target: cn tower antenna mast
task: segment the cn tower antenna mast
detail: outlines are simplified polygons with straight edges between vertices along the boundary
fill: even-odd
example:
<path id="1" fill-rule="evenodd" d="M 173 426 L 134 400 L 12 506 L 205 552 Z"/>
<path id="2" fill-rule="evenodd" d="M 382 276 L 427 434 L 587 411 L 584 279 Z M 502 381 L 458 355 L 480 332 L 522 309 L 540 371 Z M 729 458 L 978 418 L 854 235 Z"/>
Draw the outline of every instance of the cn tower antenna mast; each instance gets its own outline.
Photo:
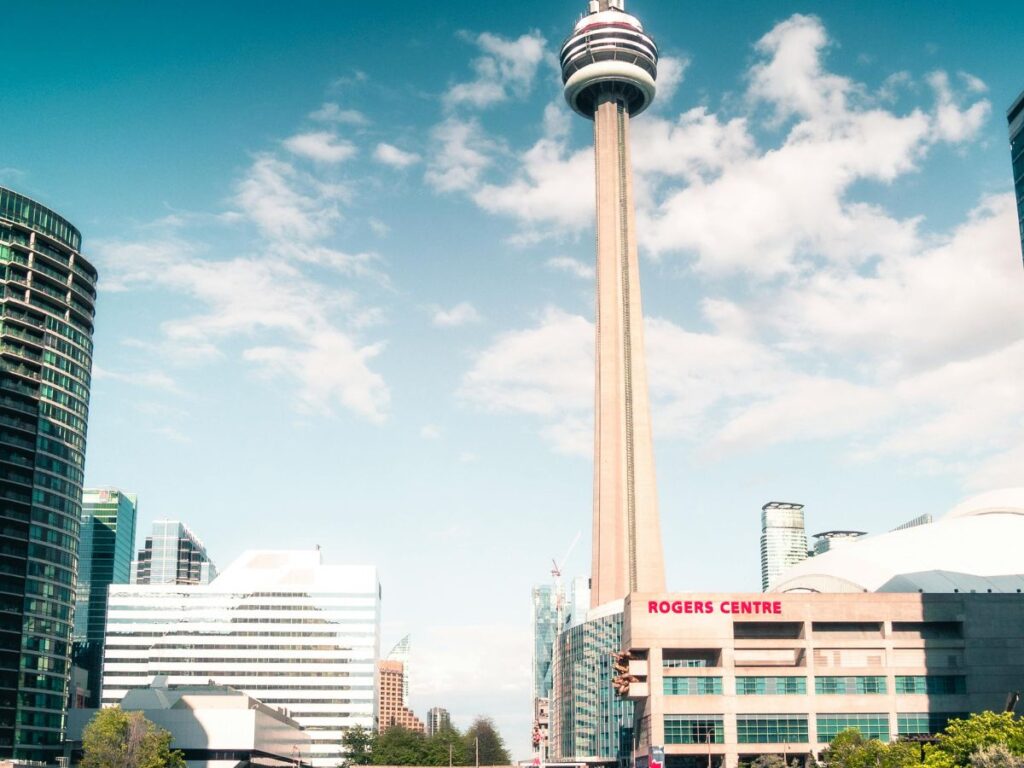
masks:
<path id="1" fill-rule="evenodd" d="M 597 271 L 595 424 L 593 533 L 591 583 L 592 608 L 636 592 L 661 592 L 665 587 L 652 443 L 629 146 L 629 120 L 644 111 L 655 98 L 658 54 L 656 45 L 637 18 L 625 12 L 623 0 L 589 0 L 588 9 L 562 47 L 560 57 L 565 96 L 572 110 L 594 122 L 596 189 Z"/>

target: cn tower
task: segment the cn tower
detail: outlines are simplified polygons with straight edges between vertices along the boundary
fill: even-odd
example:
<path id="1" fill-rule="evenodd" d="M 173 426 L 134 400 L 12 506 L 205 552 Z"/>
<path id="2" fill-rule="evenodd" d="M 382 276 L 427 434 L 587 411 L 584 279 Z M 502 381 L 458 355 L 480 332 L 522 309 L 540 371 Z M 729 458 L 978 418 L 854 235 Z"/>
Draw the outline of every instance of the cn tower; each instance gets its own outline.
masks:
<path id="1" fill-rule="evenodd" d="M 652 443 L 629 146 L 629 119 L 643 112 L 655 97 L 658 49 L 637 18 L 624 11 L 624 0 L 590 0 L 588 9 L 562 47 L 560 57 L 565 97 L 575 112 L 594 121 L 597 257 L 595 430 L 591 608 L 623 598 L 631 592 L 662 592 L 665 587 Z"/>

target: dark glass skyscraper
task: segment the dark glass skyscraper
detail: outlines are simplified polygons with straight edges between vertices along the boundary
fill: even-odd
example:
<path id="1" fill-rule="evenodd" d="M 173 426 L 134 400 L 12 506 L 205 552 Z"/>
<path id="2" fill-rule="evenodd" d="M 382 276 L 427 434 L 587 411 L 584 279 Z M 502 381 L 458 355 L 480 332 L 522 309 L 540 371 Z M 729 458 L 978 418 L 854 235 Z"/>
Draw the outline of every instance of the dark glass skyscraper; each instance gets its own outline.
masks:
<path id="1" fill-rule="evenodd" d="M 130 580 L 137 512 L 137 496 L 115 489 L 85 489 L 81 525 L 81 537 L 73 637 L 73 658 L 75 664 L 87 670 L 90 699 L 88 706 L 99 706 L 101 682 L 103 640 L 105 635 L 108 588 L 111 584 L 128 584 Z"/>
<path id="2" fill-rule="evenodd" d="M 80 255 L 81 235 L 69 222 L 45 207 L 6 188 L 0 188 L 0 485 L 0 756 L 48 760 L 60 750 L 68 678 L 90 382 L 96 269 Z"/>
<path id="3" fill-rule="evenodd" d="M 1007 113 L 1011 151 L 1012 167 L 1016 198 L 1020 233 L 1022 244 L 1022 256 L 1024 256 L 1024 92 L 1022 92 L 1013 103 Z"/>
<path id="4" fill-rule="evenodd" d="M 143 585 L 152 584 L 208 584 L 217 574 L 216 567 L 209 559 L 204 545 L 188 527 L 179 521 L 159 520 L 153 522 L 152 535 L 146 537 L 144 547 L 137 552 L 137 559 L 132 565 L 133 572 L 132 583 Z"/>

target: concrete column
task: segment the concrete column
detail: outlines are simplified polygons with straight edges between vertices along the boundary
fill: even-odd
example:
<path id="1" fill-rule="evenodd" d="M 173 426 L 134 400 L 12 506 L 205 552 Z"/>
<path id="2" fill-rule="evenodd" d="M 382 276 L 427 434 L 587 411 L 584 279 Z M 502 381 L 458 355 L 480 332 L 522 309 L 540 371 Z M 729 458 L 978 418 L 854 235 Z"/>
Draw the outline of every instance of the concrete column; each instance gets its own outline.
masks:
<path id="1" fill-rule="evenodd" d="M 651 432 L 629 148 L 629 113 L 621 101 L 610 95 L 600 100 L 594 117 L 595 139 L 597 228 L 597 289 L 594 494 L 591 607 L 622 598 L 633 591 L 664 592 L 665 586 Z"/>

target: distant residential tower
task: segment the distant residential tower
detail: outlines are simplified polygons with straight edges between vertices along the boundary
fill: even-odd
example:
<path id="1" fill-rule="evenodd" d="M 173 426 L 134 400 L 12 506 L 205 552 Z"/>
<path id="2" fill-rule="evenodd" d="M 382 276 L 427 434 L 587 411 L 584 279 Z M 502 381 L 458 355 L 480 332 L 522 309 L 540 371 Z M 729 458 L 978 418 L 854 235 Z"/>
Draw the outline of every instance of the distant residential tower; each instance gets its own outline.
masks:
<path id="1" fill-rule="evenodd" d="M 773 586 L 777 577 L 788 568 L 806 559 L 808 555 L 808 547 L 804 519 L 803 504 L 773 501 L 762 506 L 761 523 L 762 530 L 760 543 L 762 591 L 767 591 Z"/>

